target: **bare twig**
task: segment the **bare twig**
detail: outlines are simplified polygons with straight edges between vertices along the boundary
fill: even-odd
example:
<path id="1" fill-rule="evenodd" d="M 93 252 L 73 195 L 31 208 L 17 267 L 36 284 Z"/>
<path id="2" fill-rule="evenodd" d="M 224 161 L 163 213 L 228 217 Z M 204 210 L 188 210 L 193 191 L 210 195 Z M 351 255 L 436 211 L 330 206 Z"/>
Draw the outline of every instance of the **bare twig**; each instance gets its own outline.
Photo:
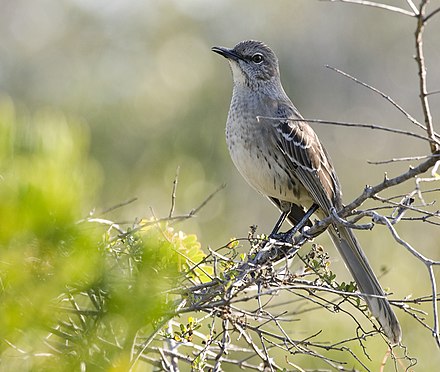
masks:
<path id="1" fill-rule="evenodd" d="M 435 157 L 440 157 L 440 154 L 436 155 L 431 155 L 413 156 L 409 157 L 393 158 L 388 160 L 376 161 L 367 161 L 368 164 L 377 165 L 387 164 L 396 162 L 411 161 L 423 160 L 428 158 Z"/>
<path id="2" fill-rule="evenodd" d="M 322 1 L 339 2 L 343 3 L 347 3 L 366 6 L 377 8 L 393 12 L 402 14 L 413 17 L 416 16 L 416 12 L 411 12 L 398 7 L 388 5 L 380 3 L 370 1 L 360 0 L 320 0 Z"/>
<path id="3" fill-rule="evenodd" d="M 173 187 L 171 197 L 171 205 L 169 214 L 169 218 L 172 218 L 174 212 L 176 199 L 176 193 L 178 181 L 180 167 L 177 167 L 175 177 L 173 183 Z"/>
<path id="4" fill-rule="evenodd" d="M 426 23 L 434 16 L 440 12 L 440 7 L 436 9 L 429 14 L 424 18 L 424 22 Z"/>
<path id="5" fill-rule="evenodd" d="M 189 211 L 188 213 L 180 215 L 176 215 L 171 217 L 155 218 L 151 221 L 141 223 L 134 227 L 130 231 L 126 232 L 122 230 L 120 231 L 121 235 L 114 238 L 114 239 L 118 239 L 125 236 L 132 234 L 148 226 L 156 225 L 162 222 L 168 222 L 172 225 L 179 222 L 195 217 L 200 210 L 220 191 L 227 186 L 223 184 L 220 186 L 206 198 L 202 202 L 199 206 Z M 110 224 L 111 220 L 105 223 Z M 99 222 L 98 220 L 94 222 Z"/>
<path id="6" fill-rule="evenodd" d="M 102 215 L 106 214 L 114 210 L 128 205 L 138 200 L 136 199 L 138 198 L 134 197 L 133 198 L 110 207 L 106 209 L 101 212 Z"/>
<path id="7" fill-rule="evenodd" d="M 440 261 L 435 261 L 426 257 L 419 252 L 408 243 L 401 238 L 398 234 L 393 225 L 388 218 L 384 217 L 372 212 L 371 215 L 376 222 L 380 222 L 386 225 L 390 231 L 394 239 L 405 248 L 420 261 L 424 264 L 428 271 L 431 284 L 432 295 L 433 317 L 433 321 L 434 325 L 433 330 L 433 335 L 436 341 L 438 346 L 440 347 L 440 343 L 438 309 L 437 288 L 435 275 L 433 269 L 434 266 L 440 265 Z"/>
<path id="8" fill-rule="evenodd" d="M 226 187 L 226 184 L 222 184 L 207 197 L 199 206 L 189 212 L 188 216 L 192 217 L 193 216 L 197 215 L 198 212 L 212 199 L 215 195 Z"/>
<path id="9" fill-rule="evenodd" d="M 263 352 L 255 343 L 252 338 L 246 331 L 243 327 L 236 322 L 234 322 L 233 325 L 234 327 L 240 334 L 244 338 L 247 343 L 255 352 L 262 361 L 264 361 L 264 366 L 270 368 L 272 371 L 274 367 L 277 370 L 282 370 L 273 360 L 272 358 L 268 357 L 268 356 L 263 349 Z"/>
<path id="10" fill-rule="evenodd" d="M 113 229 L 117 230 L 120 234 L 124 234 L 126 233 L 124 229 L 118 224 L 110 220 L 99 218 L 88 218 L 85 220 L 84 220 L 78 222 L 83 222 L 85 221 L 95 223 L 97 223 L 109 226 L 109 229 Z"/>
<path id="11" fill-rule="evenodd" d="M 409 6 L 415 15 L 418 15 L 419 13 L 419 11 L 416 6 L 412 0 L 406 0 Z"/>
<path id="12" fill-rule="evenodd" d="M 428 0 L 421 0 L 419 8 L 419 14 L 417 17 L 417 26 L 415 34 L 416 60 L 418 66 L 420 98 L 425 121 L 426 130 L 428 135 L 431 140 L 431 152 L 434 153 L 438 152 L 440 147 L 438 142 L 436 140 L 435 132 L 433 128 L 432 116 L 429 104 L 427 86 L 426 67 L 424 58 L 423 43 L 423 33 L 426 22 L 424 17 L 426 12 L 426 7 L 428 3 Z"/>
<path id="13" fill-rule="evenodd" d="M 358 123 L 350 122 L 336 121 L 317 119 L 312 119 L 308 118 L 304 119 L 295 119 L 275 117 L 257 116 L 257 120 L 268 120 L 279 121 L 280 119 L 293 122 L 297 122 L 306 121 L 304 122 L 323 124 L 350 127 L 364 128 L 368 129 L 385 131 L 387 132 L 404 135 L 432 142 L 432 138 L 425 136 L 412 132 L 394 128 L 391 128 L 375 124 Z"/>
<path id="14" fill-rule="evenodd" d="M 229 330 L 228 329 L 229 325 L 229 321 L 226 317 L 222 322 L 223 335 L 222 340 L 220 343 L 220 351 L 216 356 L 215 360 L 214 371 L 217 372 L 222 371 L 221 364 L 222 360 L 222 356 L 226 353 L 227 353 L 228 346 L 230 342 Z"/>
<path id="15" fill-rule="evenodd" d="M 348 212 L 357 208 L 366 200 L 370 198 L 376 194 L 384 190 L 404 182 L 428 171 L 437 161 L 436 157 L 431 157 L 426 160 L 415 167 L 411 167 L 407 172 L 393 178 L 385 178 L 381 183 L 374 186 L 367 186 L 364 190 L 363 194 L 358 197 L 353 201 L 344 207 L 342 211 L 337 214 L 342 217 L 346 216 Z"/>
<path id="16" fill-rule="evenodd" d="M 431 91 L 427 93 L 427 96 L 432 95 L 439 94 L 440 92 L 440 90 L 433 90 L 435 91 Z M 440 7 L 439 10 L 440 12 Z"/>
<path id="17" fill-rule="evenodd" d="M 386 94 L 374 87 L 364 82 L 341 70 L 331 66 L 326 65 L 326 67 L 340 74 L 369 89 L 383 97 L 402 113 L 407 119 L 420 128 L 426 130 L 426 127 L 420 123 L 412 116 L 401 106 L 393 100 L 390 96 Z"/>

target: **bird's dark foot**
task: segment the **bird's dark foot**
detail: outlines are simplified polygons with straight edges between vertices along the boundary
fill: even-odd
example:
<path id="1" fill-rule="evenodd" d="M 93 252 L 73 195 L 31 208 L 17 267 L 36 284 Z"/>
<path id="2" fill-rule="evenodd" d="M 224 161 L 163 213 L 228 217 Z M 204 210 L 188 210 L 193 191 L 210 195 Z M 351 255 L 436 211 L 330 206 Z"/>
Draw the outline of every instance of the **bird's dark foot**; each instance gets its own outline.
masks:
<path id="1" fill-rule="evenodd" d="M 293 241 L 293 235 L 289 230 L 288 232 L 282 233 L 272 233 L 269 235 L 269 239 L 273 239 L 281 242 L 288 243 L 292 243 Z"/>
<path id="2" fill-rule="evenodd" d="M 269 236 L 269 238 L 288 243 L 292 243 L 294 235 L 299 231 L 305 230 L 310 217 L 318 208 L 318 204 L 313 204 L 309 209 L 304 215 L 302 219 L 293 228 L 288 231 L 284 233 L 278 233 L 278 231 L 287 216 L 286 212 L 283 213 L 275 226 L 274 230 L 272 232 Z"/>

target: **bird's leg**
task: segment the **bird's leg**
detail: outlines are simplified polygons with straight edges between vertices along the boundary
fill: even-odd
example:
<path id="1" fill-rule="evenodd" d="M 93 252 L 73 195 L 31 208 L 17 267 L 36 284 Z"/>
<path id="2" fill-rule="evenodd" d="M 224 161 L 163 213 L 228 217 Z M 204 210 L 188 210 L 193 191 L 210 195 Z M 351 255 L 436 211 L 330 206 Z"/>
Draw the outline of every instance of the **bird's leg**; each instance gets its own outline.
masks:
<path id="1" fill-rule="evenodd" d="M 279 231 L 282 225 L 288 216 L 290 212 L 290 209 L 289 211 L 285 211 L 281 214 L 272 231 L 269 236 L 269 238 L 274 238 L 278 235 L 278 231 Z"/>
<path id="2" fill-rule="evenodd" d="M 309 219 L 316 211 L 319 207 L 318 205 L 314 203 L 308 210 L 304 215 L 300 221 L 294 226 L 291 229 L 284 233 L 278 234 L 272 232 L 271 236 L 270 237 L 287 242 L 291 242 L 293 237 L 300 229 L 304 227 Z M 281 216 L 278 222 L 276 226 L 277 226 L 281 219 Z M 283 216 L 285 212 L 283 212 L 282 216 Z"/>

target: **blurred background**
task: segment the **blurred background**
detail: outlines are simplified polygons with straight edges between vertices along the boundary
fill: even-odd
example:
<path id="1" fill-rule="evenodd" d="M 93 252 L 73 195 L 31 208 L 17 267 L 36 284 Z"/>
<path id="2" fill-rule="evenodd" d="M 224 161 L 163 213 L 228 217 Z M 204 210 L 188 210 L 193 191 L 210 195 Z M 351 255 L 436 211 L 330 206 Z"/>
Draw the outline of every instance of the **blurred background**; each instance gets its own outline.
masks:
<path id="1" fill-rule="evenodd" d="M 259 233 L 270 231 L 278 215 L 275 209 L 245 183 L 232 164 L 224 141 L 224 128 L 231 95 L 232 81 L 226 61 L 209 50 L 213 45 L 232 46 L 244 39 L 262 39 L 278 53 L 284 88 L 305 118 L 373 123 L 406 130 L 417 131 L 404 116 L 381 97 L 324 67 L 330 65 L 343 70 L 387 93 L 417 119 L 423 121 L 418 95 L 418 83 L 414 44 L 415 19 L 399 14 L 346 4 L 307 0 L 282 0 L 272 3 L 262 0 L 160 0 L 57 0 L 0 0 L 0 94 L 12 100 L 21 114 L 51 110 L 73 118 L 70 125 L 80 122 L 88 128 L 90 156 L 97 163 L 92 184 L 100 184 L 90 197 L 90 205 L 84 206 L 84 216 L 94 209 L 101 211 L 135 197 L 137 201 L 106 216 L 119 222 L 150 217 L 167 215 L 170 207 L 173 179 L 180 166 L 176 214 L 186 213 L 197 206 L 222 183 L 228 184 L 195 218 L 184 223 L 184 230 L 197 234 L 204 247 L 225 245 L 231 237 L 246 237 L 250 225 L 257 224 Z M 410 164 L 371 165 L 366 162 L 429 153 L 428 145 L 422 141 L 383 132 L 314 124 L 314 128 L 332 156 L 342 184 L 346 203 L 361 193 L 365 185 L 381 182 L 385 170 L 391 178 Z M 414 297 L 430 293 L 426 269 L 390 238 L 384 228 L 376 227 L 372 233 L 358 233 L 376 272 L 386 265 L 388 273 L 380 279 L 385 288 L 391 288 L 397 298 L 410 294 Z M 424 367 L 439 365 L 440 357 L 429 333 L 399 311 L 409 352 Z M 427 256 L 438 259 L 439 230 L 422 222 L 397 226 L 402 236 Z M 428 90 L 440 88 L 440 18 L 434 17 L 426 29 L 424 43 L 428 73 Z M 336 271 L 349 278 L 326 236 L 318 239 L 331 253 Z M 434 120 L 440 116 L 440 95 L 432 95 L 431 100 Z M 408 9 L 405 0 L 390 0 L 386 3 Z M 440 1 L 431 1 L 432 10 L 440 5 Z M 400 192 L 413 190 L 409 182 Z"/>

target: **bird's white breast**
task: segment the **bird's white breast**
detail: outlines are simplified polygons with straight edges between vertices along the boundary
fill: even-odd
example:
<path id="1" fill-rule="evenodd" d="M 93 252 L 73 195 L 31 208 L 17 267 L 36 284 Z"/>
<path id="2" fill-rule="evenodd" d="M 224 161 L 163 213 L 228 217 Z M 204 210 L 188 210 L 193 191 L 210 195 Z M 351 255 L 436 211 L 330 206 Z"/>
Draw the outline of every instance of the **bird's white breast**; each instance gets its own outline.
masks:
<path id="1" fill-rule="evenodd" d="M 237 98 L 235 91 L 232 100 L 226 128 L 226 140 L 232 161 L 242 176 L 254 189 L 267 196 L 290 202 L 299 203 L 301 198 L 301 203 L 307 205 L 310 198 L 303 188 L 281 164 L 285 164 L 282 158 L 281 152 L 272 146 L 268 146 L 265 141 L 268 141 L 268 128 L 263 127 L 265 124 L 257 120 L 258 115 L 264 116 L 265 113 L 257 113 L 254 106 L 259 103 L 254 104 L 250 101 L 243 101 Z M 239 93 L 237 97 L 243 97 Z"/>

